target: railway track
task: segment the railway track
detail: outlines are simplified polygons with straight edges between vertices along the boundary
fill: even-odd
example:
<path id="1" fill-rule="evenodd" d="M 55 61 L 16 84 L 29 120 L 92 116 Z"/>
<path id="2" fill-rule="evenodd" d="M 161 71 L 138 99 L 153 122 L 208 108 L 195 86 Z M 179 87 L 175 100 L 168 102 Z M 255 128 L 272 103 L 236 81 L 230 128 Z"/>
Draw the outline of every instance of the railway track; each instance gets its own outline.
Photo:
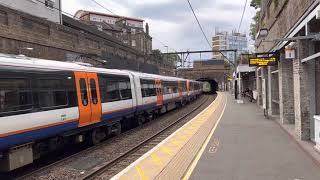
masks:
<path id="1" fill-rule="evenodd" d="M 209 96 L 203 96 L 201 99 L 196 101 L 197 105 L 190 110 L 187 108 L 193 104 L 193 103 L 181 109 L 181 111 L 186 111 L 186 113 L 178 114 L 180 111 L 173 113 L 172 116 L 178 116 L 172 121 L 164 126 L 162 125 L 159 129 L 157 122 L 160 123 L 161 119 L 145 124 L 142 126 L 135 128 L 124 133 L 119 137 L 115 137 L 107 140 L 99 145 L 91 147 L 69 156 L 60 160 L 38 169 L 34 170 L 31 172 L 18 177 L 14 177 L 14 179 L 44 179 L 48 180 L 53 179 L 93 179 L 97 178 L 102 179 L 108 179 L 120 171 L 140 157 L 146 152 L 155 146 L 177 129 L 192 118 L 190 116 L 198 111 L 209 102 L 211 103 L 215 97 Z M 132 141 L 131 144 L 125 144 L 129 142 L 122 142 L 124 139 L 129 138 L 138 131 L 142 131 L 149 128 L 151 133 L 145 138 L 139 140 L 138 142 Z M 98 158 L 103 154 L 109 154 L 107 158 Z M 126 150 L 123 150 L 124 146 Z M 89 163 L 82 163 L 87 162 Z"/>
<path id="2" fill-rule="evenodd" d="M 109 179 L 114 175 L 116 174 L 118 170 L 122 170 L 126 167 L 128 163 L 122 163 L 125 162 L 132 162 L 143 155 L 144 154 L 151 148 L 149 147 L 153 147 L 158 144 L 172 133 L 173 132 L 169 130 L 171 129 L 175 129 L 174 126 L 175 126 L 184 119 L 197 110 L 210 99 L 206 98 L 201 104 L 191 110 L 191 111 L 170 124 L 165 128 L 161 130 L 160 130 L 153 135 L 138 144 L 134 147 L 123 154 L 122 154 L 110 161 L 106 163 L 100 168 L 96 170 L 82 178 L 82 180 L 91 180 L 96 178 L 101 179 Z"/>

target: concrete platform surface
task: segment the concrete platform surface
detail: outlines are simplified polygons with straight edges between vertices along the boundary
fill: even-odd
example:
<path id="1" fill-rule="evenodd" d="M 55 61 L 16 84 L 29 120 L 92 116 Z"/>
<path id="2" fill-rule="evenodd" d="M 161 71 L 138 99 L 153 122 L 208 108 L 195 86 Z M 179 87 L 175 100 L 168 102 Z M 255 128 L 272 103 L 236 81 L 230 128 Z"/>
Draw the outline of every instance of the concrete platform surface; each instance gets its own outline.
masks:
<path id="1" fill-rule="evenodd" d="M 237 104 L 231 95 L 228 95 L 228 100 L 226 109 L 222 118 L 208 144 L 198 163 L 194 162 L 194 169 L 190 168 L 189 170 L 191 177 L 186 177 L 194 180 L 198 179 L 211 180 L 320 180 L 320 168 L 294 141 L 275 121 L 271 120 L 265 119 L 260 109 L 254 103 Z"/>
<path id="2" fill-rule="evenodd" d="M 186 171 L 196 155 L 197 154 L 218 120 L 221 119 L 224 110 L 225 110 L 227 99 L 225 93 L 219 93 L 216 99 L 209 106 L 190 121 L 160 143 L 122 171 L 112 178 L 112 180 L 121 179 L 141 179 L 145 180 L 150 179 L 182 179 Z"/>

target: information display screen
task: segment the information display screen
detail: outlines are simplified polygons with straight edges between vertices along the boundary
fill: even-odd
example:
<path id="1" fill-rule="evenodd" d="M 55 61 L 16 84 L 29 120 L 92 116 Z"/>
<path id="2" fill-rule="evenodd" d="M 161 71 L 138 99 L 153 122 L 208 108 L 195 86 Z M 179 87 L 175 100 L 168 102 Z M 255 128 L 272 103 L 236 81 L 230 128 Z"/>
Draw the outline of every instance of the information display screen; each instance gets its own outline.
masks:
<path id="1" fill-rule="evenodd" d="M 273 56 L 274 57 L 259 57 L 249 58 L 249 65 L 252 66 L 273 66 L 277 65 L 278 61 L 278 58 Z"/>

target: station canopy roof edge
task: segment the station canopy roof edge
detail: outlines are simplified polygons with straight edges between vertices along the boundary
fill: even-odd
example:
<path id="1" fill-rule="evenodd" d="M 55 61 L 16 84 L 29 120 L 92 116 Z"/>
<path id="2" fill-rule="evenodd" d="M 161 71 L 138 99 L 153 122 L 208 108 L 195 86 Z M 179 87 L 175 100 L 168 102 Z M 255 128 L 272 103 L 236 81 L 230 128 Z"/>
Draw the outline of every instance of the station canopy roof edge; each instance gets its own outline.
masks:
<path id="1" fill-rule="evenodd" d="M 255 72 L 256 68 L 257 67 L 249 66 L 249 64 L 241 64 L 237 66 L 237 70 L 238 74 L 240 71 L 241 73 L 244 72 Z"/>

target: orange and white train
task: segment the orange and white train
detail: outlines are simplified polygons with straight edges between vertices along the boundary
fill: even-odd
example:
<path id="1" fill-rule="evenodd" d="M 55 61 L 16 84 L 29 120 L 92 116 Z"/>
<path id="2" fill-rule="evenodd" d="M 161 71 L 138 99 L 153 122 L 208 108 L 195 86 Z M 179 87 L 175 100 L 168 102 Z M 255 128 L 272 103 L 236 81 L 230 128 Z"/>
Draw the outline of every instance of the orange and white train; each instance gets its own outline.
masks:
<path id="1" fill-rule="evenodd" d="M 121 134 L 121 128 L 143 123 L 162 113 L 183 105 L 201 95 L 201 82 L 173 77 L 148 74 L 122 70 L 115 70 L 92 67 L 84 64 L 54 61 L 9 55 L 0 55 L 0 162 L 2 171 L 10 171 L 31 163 L 42 155 L 62 146 L 67 142 L 74 142 L 81 143 L 89 140 L 93 143 L 98 143 L 113 133 Z"/>

